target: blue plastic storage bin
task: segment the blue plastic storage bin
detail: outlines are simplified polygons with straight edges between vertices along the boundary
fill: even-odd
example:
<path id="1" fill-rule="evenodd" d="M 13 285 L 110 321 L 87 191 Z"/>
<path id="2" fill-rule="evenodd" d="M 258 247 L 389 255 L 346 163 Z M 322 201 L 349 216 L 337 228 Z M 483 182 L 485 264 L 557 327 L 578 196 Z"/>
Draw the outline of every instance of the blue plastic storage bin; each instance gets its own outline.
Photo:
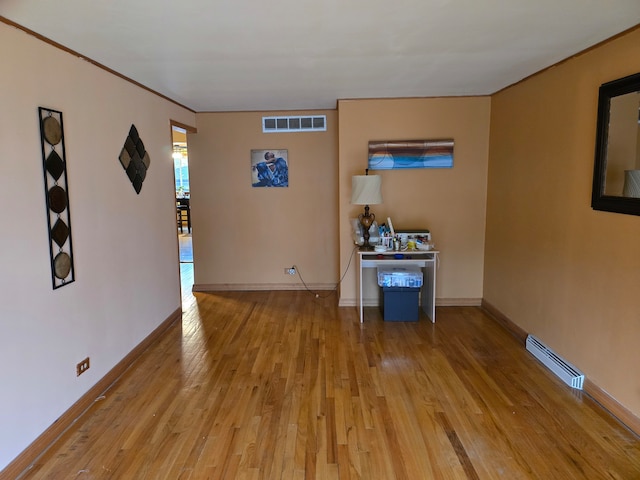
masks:
<path id="1" fill-rule="evenodd" d="M 420 287 L 382 287 L 382 309 L 384 321 L 418 321 L 419 317 L 419 297 Z"/>

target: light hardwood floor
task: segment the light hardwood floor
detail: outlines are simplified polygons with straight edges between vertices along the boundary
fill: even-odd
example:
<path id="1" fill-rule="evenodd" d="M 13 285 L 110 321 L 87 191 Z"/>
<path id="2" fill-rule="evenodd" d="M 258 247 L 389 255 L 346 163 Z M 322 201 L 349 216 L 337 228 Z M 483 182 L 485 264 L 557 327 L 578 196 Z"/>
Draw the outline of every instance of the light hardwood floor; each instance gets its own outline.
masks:
<path id="1" fill-rule="evenodd" d="M 187 233 L 185 229 L 184 233 L 178 233 L 179 255 L 180 263 L 193 262 L 192 236 L 192 233 Z"/>
<path id="2" fill-rule="evenodd" d="M 338 308 L 335 295 L 320 299 L 303 291 L 287 292 L 262 292 L 186 293 L 183 321 L 173 327 L 24 475 L 24 479 L 504 479 L 640 479 L 640 441 L 581 392 L 570 389 L 544 369 L 513 337 L 476 307 L 439 307 L 436 325 L 422 319 L 417 323 L 384 322 L 377 309 L 366 308 L 364 325 L 359 323 L 356 308 Z"/>

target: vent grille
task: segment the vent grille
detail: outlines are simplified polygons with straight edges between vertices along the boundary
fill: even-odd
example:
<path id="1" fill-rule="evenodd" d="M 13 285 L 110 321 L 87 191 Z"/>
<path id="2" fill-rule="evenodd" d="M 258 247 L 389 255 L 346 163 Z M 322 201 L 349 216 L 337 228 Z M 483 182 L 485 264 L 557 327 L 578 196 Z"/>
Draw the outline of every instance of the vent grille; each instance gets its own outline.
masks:
<path id="1" fill-rule="evenodd" d="M 526 342 L 526 349 L 531 353 L 569 386 L 578 389 L 582 390 L 584 381 L 584 374 L 578 370 L 559 356 L 545 345 L 538 339 L 532 335 L 528 335 Z"/>
<path id="2" fill-rule="evenodd" d="M 269 117 L 262 117 L 262 121 L 263 133 L 290 132 L 326 131 L 326 115 L 318 115 L 316 116 L 293 116 L 279 117 L 275 116 Z"/>

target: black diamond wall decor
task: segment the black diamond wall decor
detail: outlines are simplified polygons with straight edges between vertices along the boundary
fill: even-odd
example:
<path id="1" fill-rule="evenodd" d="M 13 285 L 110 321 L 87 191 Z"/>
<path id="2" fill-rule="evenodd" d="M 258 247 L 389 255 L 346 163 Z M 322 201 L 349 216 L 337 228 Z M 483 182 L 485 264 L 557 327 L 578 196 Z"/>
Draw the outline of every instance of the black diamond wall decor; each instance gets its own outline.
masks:
<path id="1" fill-rule="evenodd" d="M 132 124 L 129 132 L 119 156 L 120 162 L 135 190 L 138 195 L 141 191 L 142 185 L 146 177 L 147 171 L 150 165 L 150 158 L 145 149 L 144 144 L 139 135 L 135 125 Z"/>

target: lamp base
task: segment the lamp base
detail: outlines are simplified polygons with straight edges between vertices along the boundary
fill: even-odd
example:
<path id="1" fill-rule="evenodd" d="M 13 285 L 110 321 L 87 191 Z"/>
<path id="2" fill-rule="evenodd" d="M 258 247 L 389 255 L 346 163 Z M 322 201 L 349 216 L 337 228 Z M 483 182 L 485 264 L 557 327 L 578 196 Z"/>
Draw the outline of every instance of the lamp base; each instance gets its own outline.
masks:
<path id="1" fill-rule="evenodd" d="M 363 236 L 364 242 L 362 246 L 360 247 L 360 251 L 374 251 L 374 246 L 370 245 L 369 241 L 370 235 L 369 230 L 375 219 L 375 214 L 369 212 L 369 205 L 366 205 L 364 214 L 360 214 L 358 218 L 363 228 Z"/>

